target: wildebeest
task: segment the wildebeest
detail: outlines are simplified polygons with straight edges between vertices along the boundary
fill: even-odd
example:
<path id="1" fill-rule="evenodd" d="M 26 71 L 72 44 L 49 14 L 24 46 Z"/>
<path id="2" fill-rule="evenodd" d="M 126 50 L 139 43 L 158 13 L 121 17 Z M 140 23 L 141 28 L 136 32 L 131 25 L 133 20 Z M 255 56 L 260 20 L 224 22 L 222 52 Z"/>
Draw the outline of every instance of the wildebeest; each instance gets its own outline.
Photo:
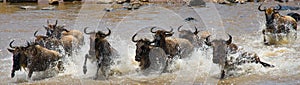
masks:
<path id="1" fill-rule="evenodd" d="M 278 10 L 282 9 L 281 8 L 281 7 L 278 3 L 278 7 L 280 8 L 276 8 L 268 7 L 270 8 L 261 9 L 262 4 L 260 4 L 258 8 L 259 11 L 263 11 L 265 13 L 266 21 L 266 27 L 262 32 L 264 36 L 264 44 L 269 45 L 276 44 L 277 42 L 282 40 L 285 35 L 286 36 L 289 37 L 290 32 L 293 30 L 297 31 L 297 24 L 296 20 L 292 17 L 288 16 L 283 16 L 279 14 Z M 275 37 L 269 37 L 271 38 L 267 41 L 266 39 L 267 33 L 272 34 L 274 35 L 275 33 Z M 274 43 L 271 41 L 275 39 Z M 296 35 L 293 35 L 295 37 L 296 39 Z M 280 38 L 278 39 L 276 40 L 277 39 L 275 38 Z M 296 32 L 294 33 L 296 34 Z M 282 36 L 283 34 L 284 36 Z"/>
<path id="2" fill-rule="evenodd" d="M 154 38 L 154 44 L 155 42 L 154 46 L 162 48 L 169 57 L 172 58 L 177 55 L 180 57 L 178 58 L 184 58 L 188 57 L 191 52 L 192 52 L 194 47 L 187 39 L 177 38 L 169 38 L 175 33 L 171 31 L 173 30 L 172 28 L 170 31 L 162 30 L 153 31 L 154 28 L 156 28 L 156 27 L 152 27 L 150 31 L 153 33 L 155 33 Z"/>
<path id="3" fill-rule="evenodd" d="M 53 50 L 59 51 L 59 49 L 60 51 L 59 46 L 63 46 L 62 42 L 55 38 L 52 38 L 47 36 L 41 35 L 37 35 L 37 32 L 39 31 L 35 31 L 34 36 L 36 39 L 35 38 L 34 42 L 48 49 Z"/>
<path id="4" fill-rule="evenodd" d="M 261 61 L 260 61 L 259 57 L 255 54 L 251 53 L 246 53 L 248 52 L 243 53 L 241 56 L 236 59 L 236 62 L 230 62 L 230 60 L 228 60 L 228 54 L 232 54 L 236 53 L 237 49 L 238 49 L 236 45 L 232 43 L 232 36 L 228 34 L 229 38 L 228 40 L 218 39 L 217 39 L 210 41 L 209 37 L 211 36 L 206 37 L 206 42 L 205 40 L 206 45 L 211 46 L 213 49 L 213 57 L 212 59 L 213 63 L 218 64 L 220 65 L 221 69 L 221 77 L 219 78 L 223 79 L 225 76 L 225 74 L 228 69 L 233 69 L 229 67 L 232 67 L 234 65 L 239 65 L 247 63 L 252 63 L 254 62 L 262 64 L 265 67 L 273 67 L 273 65 L 268 64 Z"/>
<path id="5" fill-rule="evenodd" d="M 201 47 L 202 43 L 198 35 L 199 31 L 198 31 L 197 27 L 195 27 L 195 31 L 193 32 L 190 30 L 181 30 L 179 29 L 183 26 L 182 25 L 178 27 L 177 30 L 179 33 L 179 38 L 181 38 L 186 39 L 192 43 L 194 47 Z"/>
<path id="6" fill-rule="evenodd" d="M 63 37 L 59 39 L 52 37 L 54 36 L 47 37 L 49 36 L 37 35 L 35 34 L 39 31 L 36 31 L 34 34 L 35 38 L 36 36 L 35 42 L 44 47 L 51 50 L 55 50 L 61 52 L 62 52 L 62 49 L 59 47 L 63 47 L 64 50 L 66 54 L 71 55 L 72 55 L 72 52 L 73 48 L 78 48 L 79 45 L 77 44 L 80 42 L 71 35 L 63 36 Z"/>
<path id="7" fill-rule="evenodd" d="M 163 49 L 159 48 L 160 47 L 156 47 L 150 44 L 154 42 L 146 38 L 137 40 L 135 40 L 135 38 L 137 34 L 134 34 L 131 41 L 136 43 L 136 52 L 135 61 L 140 62 L 139 67 L 140 65 L 141 70 L 145 71 L 146 70 L 154 72 L 163 72 L 163 71 L 166 67 L 166 61 L 167 57 Z"/>
<path id="8" fill-rule="evenodd" d="M 79 45 L 83 45 L 84 43 L 84 38 L 83 33 L 78 30 L 69 30 L 65 29 L 65 26 L 57 26 L 57 19 L 54 25 L 53 24 L 49 24 L 49 20 L 48 22 L 47 20 L 48 26 L 44 26 L 44 27 L 47 31 L 46 35 L 49 37 L 54 37 L 60 39 L 65 36 L 71 35 L 76 38 L 79 42 L 78 43 Z"/>
<path id="9" fill-rule="evenodd" d="M 97 60 L 97 68 L 96 72 L 97 71 L 95 75 L 95 79 L 99 78 L 98 77 L 98 70 L 101 69 L 101 71 L 105 78 L 108 79 L 109 75 L 112 75 L 111 68 L 110 68 L 113 63 L 113 58 L 117 55 L 116 51 L 105 38 L 111 34 L 111 30 L 108 28 L 106 28 L 110 31 L 107 33 L 106 34 L 101 31 L 96 32 L 95 36 L 94 45 L 95 43 L 94 47 L 95 51 L 95 56 Z M 86 64 L 87 58 L 88 57 L 85 57 L 83 69 L 84 75 L 87 71 Z"/>
<path id="10" fill-rule="evenodd" d="M 96 58 L 95 55 L 95 43 L 96 35 L 96 31 L 88 32 L 87 33 L 87 28 L 88 27 L 84 28 L 84 33 L 91 36 L 89 37 L 90 41 L 89 48 L 90 46 L 88 54 L 86 54 L 86 57 L 91 58 Z M 95 59 L 90 59 L 93 60 L 97 60 Z"/>
<path id="11" fill-rule="evenodd" d="M 58 60 L 63 57 L 57 52 L 56 51 L 47 49 L 35 43 L 28 43 L 27 41 L 27 46 L 22 46 L 16 47 L 11 45 L 14 41 L 15 40 L 11 41 L 9 45 L 12 49 L 7 48 L 9 52 L 13 53 L 13 67 L 11 75 L 12 79 L 15 75 L 15 71 L 19 70 L 22 68 L 20 67 L 27 68 L 28 70 L 28 77 L 31 78 L 33 72 L 45 71 L 46 70 L 55 66 L 57 66 L 59 70 L 63 70 L 62 63 L 62 62 Z"/>

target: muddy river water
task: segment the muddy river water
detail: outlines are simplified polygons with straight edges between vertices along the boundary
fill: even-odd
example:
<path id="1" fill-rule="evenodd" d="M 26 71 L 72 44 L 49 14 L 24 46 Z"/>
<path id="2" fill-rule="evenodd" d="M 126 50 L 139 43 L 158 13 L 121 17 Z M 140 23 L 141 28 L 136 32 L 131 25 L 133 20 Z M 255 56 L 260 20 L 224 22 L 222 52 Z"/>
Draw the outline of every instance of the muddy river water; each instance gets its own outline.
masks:
<path id="1" fill-rule="evenodd" d="M 206 3 L 206 7 L 189 7 L 180 5 L 164 4 L 152 4 L 144 6 L 137 10 L 126 10 L 119 8 L 109 12 L 104 11 L 105 8 L 116 8 L 121 6 L 109 4 L 97 4 L 93 1 L 86 3 L 62 3 L 53 10 L 41 10 L 41 8 L 49 6 L 46 4 L 36 4 L 30 3 L 8 4 L 0 3 L 0 76 L 1 84 L 76 84 L 94 84 L 149 84 L 153 85 L 164 84 L 177 84 L 181 85 L 194 84 L 240 84 L 244 85 L 261 84 L 266 84 L 270 85 L 277 84 L 300 84 L 300 40 L 298 39 L 288 44 L 283 45 L 269 46 L 263 45 L 263 39 L 261 31 L 264 27 L 265 19 L 264 13 L 257 10 L 260 3 L 253 3 L 230 5 L 223 5 L 210 3 Z M 226 33 L 233 35 L 233 42 L 237 44 L 243 50 L 257 53 L 261 60 L 276 66 L 273 68 L 264 68 L 260 65 L 256 64 L 250 64 L 242 65 L 243 70 L 236 72 L 236 76 L 231 76 L 219 81 L 220 69 L 218 65 L 212 63 L 212 54 L 211 50 L 206 51 L 196 50 L 192 53 L 190 58 L 176 61 L 175 67 L 179 67 L 179 69 L 171 73 L 164 73 L 160 75 L 144 75 L 136 71 L 138 64 L 134 59 L 135 53 L 135 44 L 130 40 L 134 33 L 138 33 L 137 38 L 142 38 L 146 37 L 152 40 L 152 35 L 149 31 L 149 26 L 157 26 L 169 30 L 171 25 L 174 29 L 183 24 L 183 29 L 193 29 L 195 25 L 199 30 L 210 32 L 214 38 L 221 38 L 228 39 Z M 12 66 L 12 54 L 7 51 L 10 41 L 15 40 L 14 45 L 26 45 L 25 41 L 34 41 L 33 33 L 37 30 L 39 30 L 38 34 L 45 35 L 45 30 L 42 25 L 47 25 L 47 19 L 53 24 L 57 19 L 59 25 L 65 25 L 67 29 L 76 29 L 83 32 L 83 28 L 89 27 L 88 31 L 99 30 L 107 32 L 106 27 L 111 28 L 112 34 L 107 39 L 115 49 L 119 52 L 121 59 L 121 63 L 112 67 L 122 73 L 111 76 L 108 81 L 101 78 L 93 80 L 94 75 L 96 71 L 96 64 L 88 62 L 88 70 L 87 74 L 83 74 L 82 70 L 84 55 L 88 53 L 89 45 L 89 35 L 84 35 L 86 44 L 74 55 L 67 58 L 66 69 L 63 73 L 41 72 L 34 73 L 31 79 L 27 78 L 27 71 L 22 70 L 17 72 L 14 78 L 10 77 Z M 300 7 L 299 0 L 287 3 L 280 3 L 281 5 L 296 6 Z M 37 6 L 37 8 L 24 10 L 19 8 L 21 6 Z M 275 6 L 278 2 L 267 2 L 263 6 Z M 300 12 L 298 11 L 284 10 L 279 12 L 284 15 L 290 12 Z M 184 19 L 188 17 L 193 17 L 197 20 L 187 22 Z M 175 32 L 175 38 L 179 35 Z M 300 37 L 298 32 L 298 38 Z"/>

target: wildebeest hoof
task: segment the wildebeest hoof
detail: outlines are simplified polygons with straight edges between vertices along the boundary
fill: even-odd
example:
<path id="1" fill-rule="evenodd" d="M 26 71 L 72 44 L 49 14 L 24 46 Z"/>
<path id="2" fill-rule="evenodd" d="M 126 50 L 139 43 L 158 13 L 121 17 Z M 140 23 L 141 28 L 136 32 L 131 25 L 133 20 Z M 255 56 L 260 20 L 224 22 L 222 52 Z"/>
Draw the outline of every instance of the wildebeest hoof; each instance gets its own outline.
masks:
<path id="1" fill-rule="evenodd" d="M 15 73 L 11 73 L 11 77 L 12 79 L 15 75 Z"/>

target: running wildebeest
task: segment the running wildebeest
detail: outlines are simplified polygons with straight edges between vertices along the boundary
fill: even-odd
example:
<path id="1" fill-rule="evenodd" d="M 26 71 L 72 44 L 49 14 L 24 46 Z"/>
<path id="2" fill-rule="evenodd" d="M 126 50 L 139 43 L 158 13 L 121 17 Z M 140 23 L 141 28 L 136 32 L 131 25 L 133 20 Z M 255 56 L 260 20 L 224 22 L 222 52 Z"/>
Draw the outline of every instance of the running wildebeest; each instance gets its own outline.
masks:
<path id="1" fill-rule="evenodd" d="M 28 70 L 28 76 L 30 79 L 34 71 L 35 72 L 44 71 L 50 68 L 57 66 L 59 70 L 63 70 L 62 62 L 58 60 L 63 57 L 57 52 L 56 51 L 47 49 L 35 43 L 31 43 L 27 42 L 27 46 L 22 46 L 16 47 L 18 46 L 11 46 L 14 41 L 11 41 L 9 45 L 9 46 L 14 49 L 8 49 L 9 52 L 13 53 L 13 67 L 11 75 L 12 79 L 15 75 L 15 71 L 20 70 L 21 70 L 21 67 L 25 69 L 26 67 Z"/>
<path id="2" fill-rule="evenodd" d="M 56 22 L 53 26 L 53 24 L 49 24 L 49 20 L 48 22 L 47 20 L 48 26 L 44 26 L 44 28 L 45 28 L 47 32 L 46 35 L 49 37 L 54 37 L 58 39 L 60 39 L 64 37 L 64 36 L 68 36 L 71 35 L 75 38 L 77 39 L 79 45 L 83 45 L 84 43 L 84 38 L 83 33 L 78 30 L 69 30 L 65 29 L 65 26 L 57 26 L 57 19 Z"/>
<path id="3" fill-rule="evenodd" d="M 141 71 L 142 69 L 145 73 L 145 70 L 153 72 L 157 72 L 161 73 L 166 67 L 166 61 L 167 57 L 164 51 L 164 50 L 159 47 L 156 47 L 150 44 L 154 42 L 146 38 L 137 40 L 133 39 L 135 38 L 137 34 L 134 34 L 132 38 L 132 42 L 136 43 L 136 52 L 135 61 L 140 62 L 139 67 L 140 65 Z"/>
<path id="4" fill-rule="evenodd" d="M 67 45 L 63 45 L 63 43 L 59 40 L 55 38 L 50 37 L 42 35 L 37 35 L 37 31 L 38 32 L 37 30 L 34 34 L 34 36 L 36 39 L 35 38 L 35 43 L 39 44 L 39 45 L 51 50 L 61 51 L 62 50 L 58 47 L 63 46 L 69 46 Z"/>
<path id="5" fill-rule="evenodd" d="M 260 61 L 259 57 L 255 54 L 254 53 L 250 53 L 246 52 L 244 53 L 236 59 L 236 62 L 230 62 L 228 59 L 228 54 L 232 54 L 236 53 L 237 49 L 238 49 L 236 45 L 232 43 L 232 36 L 228 34 L 229 38 L 228 40 L 218 39 L 216 39 L 212 41 L 210 41 L 209 37 L 211 36 L 206 37 L 206 42 L 205 40 L 206 45 L 211 46 L 213 49 L 213 57 L 212 59 L 213 63 L 218 64 L 220 65 L 221 69 L 221 77 L 219 78 L 223 79 L 225 76 L 226 72 L 228 69 L 232 69 L 233 65 L 239 65 L 247 63 L 253 63 L 253 62 L 262 64 L 265 67 L 274 67 L 274 66 L 261 61 Z"/>
<path id="6" fill-rule="evenodd" d="M 280 8 L 276 8 L 268 7 L 270 8 L 261 9 L 262 4 L 260 4 L 258 8 L 259 11 L 263 11 L 265 13 L 266 21 L 266 27 L 262 32 L 264 36 L 264 44 L 269 45 L 271 45 L 279 43 L 279 41 L 282 41 L 285 36 L 288 38 L 289 38 L 289 35 L 293 29 L 295 32 L 297 29 L 297 23 L 295 19 L 293 17 L 289 16 L 283 16 L 279 14 L 278 10 L 282 9 L 281 8 L 281 7 L 278 3 L 278 7 Z M 296 38 L 296 32 L 294 33 L 292 33 L 292 38 Z M 271 39 L 267 40 L 266 37 L 266 36 L 270 36 L 269 38 Z M 267 35 L 270 34 L 272 35 Z M 278 38 L 280 39 L 277 39 Z"/>
<path id="7" fill-rule="evenodd" d="M 198 31 L 197 27 L 195 27 L 195 31 L 193 32 L 190 30 L 180 30 L 183 25 L 182 25 L 178 27 L 177 30 L 179 33 L 179 38 L 181 38 L 186 39 L 192 43 L 194 47 L 201 47 L 202 45 L 202 43 L 198 35 L 199 31 Z"/>
<path id="8" fill-rule="evenodd" d="M 111 34 L 111 30 L 108 28 L 106 28 L 110 31 L 106 34 L 101 31 L 98 31 L 95 35 L 94 45 L 95 51 L 95 56 L 97 60 L 97 68 L 95 76 L 94 80 L 95 79 L 99 78 L 98 77 L 98 70 L 101 69 L 101 71 L 105 78 L 108 79 L 109 76 L 112 75 L 111 68 L 110 68 L 114 61 L 113 60 L 113 56 L 114 58 L 117 54 L 118 55 L 116 51 L 105 38 Z M 87 72 L 86 63 L 88 57 L 86 55 L 84 62 L 83 70 L 84 74 Z"/>
<path id="9" fill-rule="evenodd" d="M 60 46 L 62 46 L 65 52 L 65 54 L 71 55 L 73 50 L 73 48 L 79 48 L 78 45 L 79 47 L 78 42 L 79 42 L 76 38 L 71 35 L 63 36 L 62 38 L 58 39 L 52 36 L 48 37 L 49 36 L 37 35 L 35 34 L 39 31 L 36 31 L 34 34 L 35 38 L 36 36 L 35 42 L 44 47 L 51 50 L 55 50 L 61 52 L 62 52 L 62 49 L 60 49 Z"/>
<path id="10" fill-rule="evenodd" d="M 171 31 L 173 30 L 172 28 L 170 31 L 162 30 L 153 31 L 154 28 L 156 28 L 156 27 L 152 27 L 150 31 L 153 33 L 155 33 L 154 38 L 154 44 L 155 42 L 154 46 L 162 48 L 169 57 L 172 58 L 177 55 L 180 57 L 178 58 L 185 58 L 189 56 L 192 51 L 193 51 L 194 47 L 191 42 L 190 43 L 187 39 L 177 38 L 169 38 L 175 33 Z"/>

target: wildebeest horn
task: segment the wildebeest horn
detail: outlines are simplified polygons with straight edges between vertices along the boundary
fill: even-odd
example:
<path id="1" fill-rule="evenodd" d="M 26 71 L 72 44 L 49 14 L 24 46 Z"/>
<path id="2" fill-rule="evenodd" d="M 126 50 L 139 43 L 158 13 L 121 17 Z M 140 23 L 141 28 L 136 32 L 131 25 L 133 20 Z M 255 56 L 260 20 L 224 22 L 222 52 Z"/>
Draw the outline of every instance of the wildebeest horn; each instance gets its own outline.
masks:
<path id="1" fill-rule="evenodd" d="M 107 27 L 106 28 L 110 31 L 106 34 L 105 35 L 105 36 L 109 36 L 111 34 L 111 30 Z"/>
<path id="2" fill-rule="evenodd" d="M 38 30 L 34 32 L 34 36 L 37 37 L 36 35 L 38 31 Z"/>
<path id="3" fill-rule="evenodd" d="M 229 38 L 230 39 L 226 41 L 227 46 L 228 45 L 231 44 L 232 40 L 232 36 L 229 34 L 228 33 Z"/>
<path id="4" fill-rule="evenodd" d="M 209 46 L 211 46 L 211 41 L 210 43 L 209 38 L 211 35 L 207 36 L 206 39 L 205 44 Z"/>
<path id="5" fill-rule="evenodd" d="M 274 10 L 279 10 L 283 7 L 279 4 L 278 5 L 279 8 L 278 9 L 274 8 Z"/>
<path id="6" fill-rule="evenodd" d="M 196 26 L 195 25 L 195 29 L 194 33 L 196 36 L 199 32 Z"/>
<path id="7" fill-rule="evenodd" d="M 70 31 L 66 29 L 65 29 L 62 30 L 68 32 Z"/>
<path id="8" fill-rule="evenodd" d="M 47 31 L 48 29 L 48 27 L 44 25 L 43 26 Z"/>
<path id="9" fill-rule="evenodd" d="M 154 27 L 156 26 L 152 27 L 150 31 L 153 33 L 155 33 L 157 32 L 152 30 L 157 27 Z"/>
<path id="10" fill-rule="evenodd" d="M 173 29 L 172 27 L 170 31 L 168 31 L 166 32 L 172 33 Z"/>
<path id="11" fill-rule="evenodd" d="M 30 46 L 30 42 L 26 41 L 27 43 L 27 47 Z"/>
<path id="12" fill-rule="evenodd" d="M 56 20 L 54 27 L 58 26 L 57 25 L 58 20 Z"/>
<path id="13" fill-rule="evenodd" d="M 88 27 L 85 27 L 84 29 L 84 33 L 87 34 L 92 34 L 96 32 L 89 32 L 89 33 L 86 31 Z"/>
<path id="14" fill-rule="evenodd" d="M 181 32 L 180 29 L 183 25 L 182 25 L 178 27 L 177 30 L 179 32 Z"/>
<path id="15" fill-rule="evenodd" d="M 15 48 L 16 47 L 12 46 L 12 44 L 14 41 L 15 40 L 11 41 L 9 45 L 11 48 Z"/>
<path id="16" fill-rule="evenodd" d="M 133 42 L 137 42 L 139 41 L 134 39 L 137 34 L 137 33 L 133 35 L 132 40 Z"/>
<path id="17" fill-rule="evenodd" d="M 258 8 L 259 11 L 265 11 L 265 9 L 261 9 L 262 4 L 260 4 Z"/>

